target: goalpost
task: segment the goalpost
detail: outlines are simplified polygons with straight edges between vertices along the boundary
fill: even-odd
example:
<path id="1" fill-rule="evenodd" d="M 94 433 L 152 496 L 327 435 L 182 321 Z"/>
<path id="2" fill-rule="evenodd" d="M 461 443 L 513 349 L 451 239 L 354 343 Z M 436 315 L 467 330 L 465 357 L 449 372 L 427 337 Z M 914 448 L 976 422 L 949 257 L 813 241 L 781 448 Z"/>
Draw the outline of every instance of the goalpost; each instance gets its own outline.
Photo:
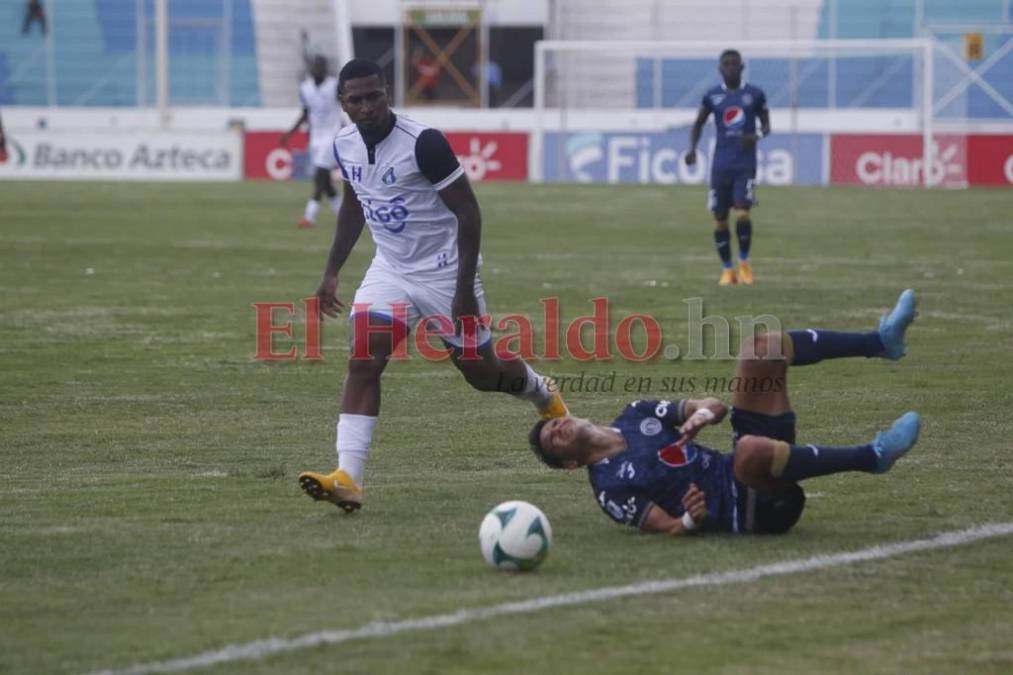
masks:
<path id="1" fill-rule="evenodd" d="M 720 83 L 717 59 L 724 46 L 711 41 L 543 41 L 536 43 L 534 70 L 534 121 L 529 152 L 529 170 L 533 181 L 660 182 L 703 182 L 702 170 L 687 172 L 680 158 L 688 145 L 688 132 L 705 91 Z M 867 40 L 774 40 L 730 42 L 728 46 L 740 50 L 746 65 L 745 80 L 764 89 L 772 112 L 773 135 L 759 144 L 761 149 L 780 149 L 791 161 L 777 167 L 779 181 L 788 170 L 790 182 L 826 183 L 838 168 L 830 165 L 829 133 L 903 135 L 918 146 L 902 164 L 887 152 L 870 164 L 870 171 L 891 172 L 923 186 L 966 184 L 966 175 L 954 176 L 937 156 L 937 131 L 933 113 L 936 42 L 928 38 Z M 808 155 L 822 157 L 822 167 L 806 166 Z M 711 122 L 700 149 L 707 155 L 706 140 Z M 822 142 L 821 152 L 809 151 Z M 775 179 L 773 166 L 766 178 Z"/>

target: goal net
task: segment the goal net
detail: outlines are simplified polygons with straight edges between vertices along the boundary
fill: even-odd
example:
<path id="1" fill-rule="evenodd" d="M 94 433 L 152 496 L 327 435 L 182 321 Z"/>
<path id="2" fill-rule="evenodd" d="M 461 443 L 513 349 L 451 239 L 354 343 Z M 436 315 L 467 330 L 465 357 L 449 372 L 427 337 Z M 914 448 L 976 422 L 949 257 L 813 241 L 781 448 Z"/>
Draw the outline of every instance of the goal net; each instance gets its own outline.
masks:
<path id="1" fill-rule="evenodd" d="M 746 65 L 744 80 L 765 90 L 771 113 L 773 134 L 758 145 L 758 184 L 840 184 L 954 186 L 967 185 L 961 137 L 938 130 L 932 108 L 936 43 L 930 39 L 883 40 L 745 41 L 732 45 L 741 52 Z M 718 58 L 722 48 L 713 42 L 637 42 L 543 41 L 535 45 L 535 122 L 529 166 L 535 180 L 549 182 L 670 183 L 697 184 L 707 181 L 713 144 L 713 123 L 709 121 L 693 168 L 682 161 L 689 144 L 689 130 L 706 91 L 719 83 Z"/>

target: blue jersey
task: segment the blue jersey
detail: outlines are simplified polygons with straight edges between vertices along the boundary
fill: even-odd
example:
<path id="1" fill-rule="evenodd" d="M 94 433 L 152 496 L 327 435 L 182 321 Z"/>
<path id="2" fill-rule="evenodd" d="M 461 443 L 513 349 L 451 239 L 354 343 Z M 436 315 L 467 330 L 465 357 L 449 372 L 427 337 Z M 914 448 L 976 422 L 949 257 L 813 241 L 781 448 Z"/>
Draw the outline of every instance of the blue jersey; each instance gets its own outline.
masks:
<path id="1" fill-rule="evenodd" d="M 683 513 L 682 499 L 692 482 L 705 493 L 709 516 L 700 528 L 707 530 L 738 531 L 736 501 L 737 491 L 732 470 L 732 457 L 691 442 L 683 446 L 677 443 L 680 436 L 679 428 L 685 420 L 685 401 L 633 401 L 610 425 L 624 437 L 626 449 L 617 455 L 588 466 L 589 478 L 597 500 L 604 512 L 618 523 L 640 527 L 651 508 L 659 507 L 672 516 L 680 517 Z"/>
<path id="2" fill-rule="evenodd" d="M 714 114 L 716 129 L 716 147 L 712 164 L 713 171 L 732 169 L 756 171 L 756 148 L 745 150 L 741 147 L 741 137 L 745 134 L 756 134 L 757 117 L 761 111 L 767 111 L 766 96 L 760 88 L 744 83 L 737 90 L 728 90 L 723 83 L 712 88 L 704 95 L 701 104 L 702 108 Z"/>

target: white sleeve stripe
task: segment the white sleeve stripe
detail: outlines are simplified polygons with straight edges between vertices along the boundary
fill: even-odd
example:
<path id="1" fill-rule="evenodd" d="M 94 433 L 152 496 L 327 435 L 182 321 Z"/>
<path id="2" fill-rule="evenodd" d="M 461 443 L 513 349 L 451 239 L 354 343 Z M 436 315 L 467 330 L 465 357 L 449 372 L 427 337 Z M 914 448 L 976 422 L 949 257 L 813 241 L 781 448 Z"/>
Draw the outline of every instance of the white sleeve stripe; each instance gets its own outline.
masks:
<path id="1" fill-rule="evenodd" d="M 434 187 L 438 192 L 448 186 L 459 178 L 459 177 L 465 173 L 463 167 L 459 165 L 455 171 L 438 183 L 434 184 Z"/>

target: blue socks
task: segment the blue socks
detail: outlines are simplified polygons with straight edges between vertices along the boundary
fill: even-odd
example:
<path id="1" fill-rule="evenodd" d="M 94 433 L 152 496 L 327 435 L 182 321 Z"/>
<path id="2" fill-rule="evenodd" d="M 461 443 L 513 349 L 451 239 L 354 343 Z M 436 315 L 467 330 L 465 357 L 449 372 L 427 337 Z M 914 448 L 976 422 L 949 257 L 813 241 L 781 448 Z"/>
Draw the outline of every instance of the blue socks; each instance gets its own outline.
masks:
<path id="1" fill-rule="evenodd" d="M 739 246 L 739 259 L 743 261 L 748 261 L 751 240 L 752 230 L 751 219 L 746 219 L 736 221 L 736 234 Z"/>
<path id="2" fill-rule="evenodd" d="M 779 477 L 795 482 L 809 478 L 849 471 L 873 472 L 877 466 L 877 456 L 871 444 L 860 446 L 838 448 L 812 445 L 798 446 L 790 446 L 788 461 Z"/>
<path id="3" fill-rule="evenodd" d="M 809 329 L 788 331 L 794 350 L 794 357 L 791 364 L 797 366 L 814 364 L 826 359 L 863 356 L 868 357 L 879 356 L 885 349 L 878 332 L 847 332 Z"/>
<path id="4" fill-rule="evenodd" d="M 732 262 L 732 256 L 730 244 L 730 231 L 727 228 L 723 229 L 714 229 L 714 236 L 715 244 L 719 256 L 725 269 L 730 269 L 733 267 Z"/>

